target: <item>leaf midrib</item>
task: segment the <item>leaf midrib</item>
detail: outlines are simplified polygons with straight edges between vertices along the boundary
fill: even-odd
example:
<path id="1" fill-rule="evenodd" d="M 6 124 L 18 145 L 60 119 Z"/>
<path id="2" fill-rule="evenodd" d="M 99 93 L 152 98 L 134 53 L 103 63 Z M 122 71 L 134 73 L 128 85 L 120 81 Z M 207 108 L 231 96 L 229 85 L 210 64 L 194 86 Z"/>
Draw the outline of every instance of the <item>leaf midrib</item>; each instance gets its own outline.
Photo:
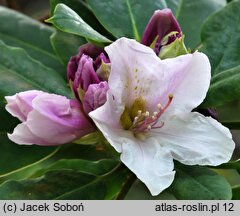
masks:
<path id="1" fill-rule="evenodd" d="M 132 10 L 129 0 L 125 0 L 125 2 L 126 2 L 129 13 L 132 26 L 133 32 L 133 34 L 136 40 L 139 41 L 140 41 L 140 37 L 137 27 L 136 23 Z"/>
<path id="2" fill-rule="evenodd" d="M 90 185 L 94 184 L 102 179 L 113 172 L 117 169 L 119 168 L 120 164 L 118 164 L 109 171 L 103 174 L 98 176 L 99 175 L 90 174 L 97 177 L 92 181 L 87 184 L 81 186 L 77 188 L 67 192 L 61 195 L 54 198 L 55 199 L 61 199 L 61 197 L 63 197 L 67 195 L 75 192 L 84 188 L 85 187 L 92 186 Z M 80 170 L 79 172 L 81 172 Z"/>

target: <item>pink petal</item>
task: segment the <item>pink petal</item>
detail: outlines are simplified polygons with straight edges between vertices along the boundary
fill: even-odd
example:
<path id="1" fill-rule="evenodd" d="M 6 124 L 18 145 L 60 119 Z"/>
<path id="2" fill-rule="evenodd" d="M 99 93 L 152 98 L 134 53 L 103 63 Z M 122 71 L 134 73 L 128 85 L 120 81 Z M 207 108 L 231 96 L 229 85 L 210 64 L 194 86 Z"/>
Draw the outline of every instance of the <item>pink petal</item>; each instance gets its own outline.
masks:
<path id="1" fill-rule="evenodd" d="M 28 113 L 32 110 L 32 100 L 37 96 L 42 94 L 46 94 L 44 92 L 35 90 L 28 90 L 30 91 L 26 91 L 18 93 L 12 96 L 6 96 L 5 98 L 7 101 L 6 109 L 9 113 L 15 117 L 17 117 L 21 122 L 26 121 Z"/>
<path id="2" fill-rule="evenodd" d="M 92 123 L 84 114 L 77 100 L 70 100 L 63 96 L 53 94 L 49 94 L 45 93 L 37 97 L 32 101 L 32 105 L 33 109 L 28 115 L 27 119 L 25 123 L 17 126 L 14 131 L 12 135 L 9 135 L 9 138 L 16 143 L 25 144 L 52 145 L 59 145 L 70 142 L 83 136 L 94 131 L 95 129 Z"/>

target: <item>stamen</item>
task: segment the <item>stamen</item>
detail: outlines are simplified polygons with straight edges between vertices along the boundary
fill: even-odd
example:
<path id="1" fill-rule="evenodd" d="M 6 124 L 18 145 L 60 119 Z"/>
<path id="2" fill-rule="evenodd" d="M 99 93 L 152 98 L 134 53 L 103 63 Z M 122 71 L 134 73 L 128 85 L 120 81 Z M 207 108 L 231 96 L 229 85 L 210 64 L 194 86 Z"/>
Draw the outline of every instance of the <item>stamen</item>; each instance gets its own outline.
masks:
<path id="1" fill-rule="evenodd" d="M 163 107 L 162 106 L 159 102 L 159 104 L 157 104 L 158 111 L 159 110 Z"/>
<path id="2" fill-rule="evenodd" d="M 168 95 L 169 98 L 168 102 L 162 110 L 162 113 L 166 110 L 172 101 L 173 99 L 173 95 L 171 94 Z"/>
<path id="3" fill-rule="evenodd" d="M 148 130 L 154 129 L 161 128 L 164 126 L 164 122 L 159 122 L 159 120 L 161 116 L 169 106 L 171 103 L 173 99 L 173 95 L 171 94 L 168 95 L 168 100 L 167 104 L 163 107 L 159 102 L 157 105 L 157 110 L 159 111 L 154 111 L 152 115 L 150 116 L 149 110 L 144 113 L 142 113 L 142 110 L 138 110 L 137 115 L 134 119 L 131 129 L 137 134 L 138 134 L 147 130 L 150 131 Z"/>
<path id="4" fill-rule="evenodd" d="M 138 117 L 142 115 L 142 110 L 138 110 L 137 114 L 138 116 Z"/>
<path id="5" fill-rule="evenodd" d="M 134 118 L 133 125 L 137 123 L 139 118 L 140 117 L 135 116 L 137 117 Z"/>

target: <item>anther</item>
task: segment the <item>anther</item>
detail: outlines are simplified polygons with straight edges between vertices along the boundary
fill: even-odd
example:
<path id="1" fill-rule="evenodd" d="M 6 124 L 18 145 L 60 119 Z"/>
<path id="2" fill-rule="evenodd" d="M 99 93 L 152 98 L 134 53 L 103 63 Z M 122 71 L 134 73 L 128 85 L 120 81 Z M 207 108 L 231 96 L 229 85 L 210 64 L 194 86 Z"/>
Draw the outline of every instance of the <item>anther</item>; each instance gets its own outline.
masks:
<path id="1" fill-rule="evenodd" d="M 159 103 L 158 105 L 157 103 L 157 108 L 160 110 L 162 107 L 163 106 Z"/>
<path id="2" fill-rule="evenodd" d="M 145 117 L 149 117 L 150 114 L 147 110 L 145 113 Z"/>
<path id="3" fill-rule="evenodd" d="M 149 130 L 151 130 L 151 125 L 148 125 L 147 128 Z"/>
<path id="4" fill-rule="evenodd" d="M 139 117 L 136 116 L 134 119 L 134 122 L 137 122 Z"/>
<path id="5" fill-rule="evenodd" d="M 153 116 L 156 117 L 158 114 L 158 112 L 153 112 Z"/>
<path id="6" fill-rule="evenodd" d="M 142 111 L 142 110 L 138 110 L 137 114 L 139 118 L 140 115 L 141 117 Z"/>
<path id="7" fill-rule="evenodd" d="M 173 98 L 173 94 L 169 94 L 168 96 L 170 100 L 171 99 Z"/>

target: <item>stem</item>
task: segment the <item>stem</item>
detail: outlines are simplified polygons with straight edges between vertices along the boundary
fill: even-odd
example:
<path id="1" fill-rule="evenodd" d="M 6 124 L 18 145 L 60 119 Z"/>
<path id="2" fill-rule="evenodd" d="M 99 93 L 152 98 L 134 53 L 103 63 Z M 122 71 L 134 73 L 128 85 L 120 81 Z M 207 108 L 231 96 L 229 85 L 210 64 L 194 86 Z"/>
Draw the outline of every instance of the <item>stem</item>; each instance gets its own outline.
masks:
<path id="1" fill-rule="evenodd" d="M 135 181 L 136 181 L 137 177 L 131 172 L 131 173 L 127 178 L 127 179 L 118 195 L 117 194 L 116 200 L 123 200 L 129 191 Z M 121 164 L 121 166 L 126 166 L 122 164 Z"/>

